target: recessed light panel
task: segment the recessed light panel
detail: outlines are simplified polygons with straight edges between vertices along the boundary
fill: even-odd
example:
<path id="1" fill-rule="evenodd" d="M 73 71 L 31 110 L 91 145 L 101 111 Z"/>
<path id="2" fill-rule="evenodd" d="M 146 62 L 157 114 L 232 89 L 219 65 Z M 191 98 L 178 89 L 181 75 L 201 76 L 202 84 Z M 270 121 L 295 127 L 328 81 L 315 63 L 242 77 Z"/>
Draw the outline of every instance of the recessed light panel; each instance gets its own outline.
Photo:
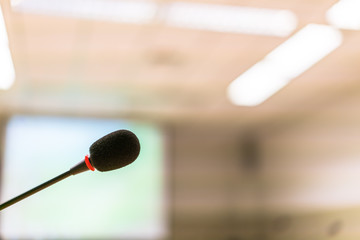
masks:
<path id="1" fill-rule="evenodd" d="M 201 4 L 180 2 L 176 2 L 169 5 L 167 11 L 166 22 L 168 25 L 187 28 L 224 32 L 229 32 L 249 34 L 267 35 L 284 37 L 289 35 L 297 26 L 297 18 L 291 11 L 287 10 L 257 8 L 208 4 Z"/>
<path id="2" fill-rule="evenodd" d="M 309 24 L 274 50 L 263 59 L 233 81 L 228 88 L 228 97 L 235 105 L 250 106 L 254 106 L 260 104 L 286 85 L 288 82 L 297 77 L 319 61 L 339 46 L 342 41 L 342 36 L 340 31 L 333 27 L 325 25 Z"/>
<path id="3" fill-rule="evenodd" d="M 8 43 L 8 40 L 7 33 L 1 7 L 0 5 L 0 89 L 5 90 L 9 89 L 13 84 L 15 79 L 15 72 L 13 63 Z"/>
<path id="4" fill-rule="evenodd" d="M 341 0 L 328 10 L 327 14 L 326 16 L 329 23 L 339 28 L 353 30 L 360 30 L 360 1 L 358 0 Z"/>

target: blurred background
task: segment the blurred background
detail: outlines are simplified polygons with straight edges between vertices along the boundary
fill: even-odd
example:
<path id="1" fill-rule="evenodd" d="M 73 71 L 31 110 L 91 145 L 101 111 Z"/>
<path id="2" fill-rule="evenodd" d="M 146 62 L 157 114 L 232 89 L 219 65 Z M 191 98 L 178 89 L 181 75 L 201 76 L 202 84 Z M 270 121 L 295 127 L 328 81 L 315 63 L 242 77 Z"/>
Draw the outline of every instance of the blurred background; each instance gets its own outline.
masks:
<path id="1" fill-rule="evenodd" d="M 68 179 L 5 210 L 0 213 L 0 239 L 160 239 L 178 240 L 307 239 L 359 239 L 360 235 L 360 106 L 360 0 L 314 0 L 310 1 L 280 0 L 72 0 L 0 0 L 0 198 L 3 202 L 65 171 L 83 159 L 91 143 L 109 132 L 119 129 L 129 129 L 139 137 L 142 149 L 138 160 L 126 168 L 108 173 L 90 172 Z"/>

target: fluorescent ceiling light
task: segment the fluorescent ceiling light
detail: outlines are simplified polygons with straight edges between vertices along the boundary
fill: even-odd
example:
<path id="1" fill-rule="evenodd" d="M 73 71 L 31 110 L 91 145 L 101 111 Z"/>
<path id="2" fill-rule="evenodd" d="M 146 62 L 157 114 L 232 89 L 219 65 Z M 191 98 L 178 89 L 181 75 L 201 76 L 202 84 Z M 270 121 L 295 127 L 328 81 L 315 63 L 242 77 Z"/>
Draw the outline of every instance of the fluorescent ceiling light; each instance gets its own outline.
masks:
<path id="1" fill-rule="evenodd" d="M 285 10 L 264 9 L 258 8 L 231 6 L 208 4 L 201 4 L 180 2 L 176 2 L 168 5 L 165 21 L 168 25 L 187 28 L 225 32 L 229 32 L 264 35 L 281 36 L 287 36 L 297 27 L 297 18 L 291 11 Z"/>
<path id="2" fill-rule="evenodd" d="M 308 69 L 339 46 L 342 41 L 342 36 L 340 31 L 335 28 L 325 25 L 309 24 L 274 50 L 263 59 L 233 81 L 228 88 L 228 97 L 235 105 L 252 106 L 260 104 L 287 84 L 291 80 L 295 78 Z"/>
<path id="3" fill-rule="evenodd" d="M 224 32 L 279 36 L 287 36 L 297 27 L 297 18 L 291 11 L 285 10 L 266 9 L 220 5 L 179 2 L 159 4 L 155 2 L 143 0 L 37 0 L 11 0 L 13 10 L 38 14 L 51 15 L 120 22 L 133 23 L 149 23 L 153 21 L 162 22 L 170 26 Z"/>
<path id="4" fill-rule="evenodd" d="M 155 15 L 158 6 L 154 2 L 138 0 L 136 1 L 129 0 L 125 1 L 109 0 L 26 0 L 22 1 L 16 0 L 12 0 L 12 6 L 15 11 L 28 12 L 38 14 L 51 15 L 89 19 L 101 20 L 131 23 L 146 23 L 152 21 Z"/>
<path id="5" fill-rule="evenodd" d="M 329 23 L 339 28 L 354 30 L 360 30 L 360 12 L 359 14 L 360 6 L 360 1 L 358 0 L 340 0 L 340 1 L 331 7 L 328 11 L 326 16 Z"/>
<path id="6" fill-rule="evenodd" d="M 8 42 L 7 34 L 5 26 L 4 18 L 3 18 L 1 6 L 0 7 L 0 89 L 6 90 L 10 88 L 13 84 L 15 79 L 15 72 L 14 67 L 11 56 L 9 47 Z"/>

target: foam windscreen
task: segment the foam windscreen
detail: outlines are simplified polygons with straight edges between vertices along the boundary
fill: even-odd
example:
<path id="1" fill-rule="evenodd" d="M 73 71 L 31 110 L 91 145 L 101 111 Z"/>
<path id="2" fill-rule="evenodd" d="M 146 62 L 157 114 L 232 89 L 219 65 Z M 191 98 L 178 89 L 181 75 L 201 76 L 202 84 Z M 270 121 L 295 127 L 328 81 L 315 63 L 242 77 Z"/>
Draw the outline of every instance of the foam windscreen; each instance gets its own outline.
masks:
<path id="1" fill-rule="evenodd" d="M 125 166 L 135 161 L 139 154 L 140 150 L 140 144 L 138 139 L 136 135 L 130 131 L 126 130 L 118 130 L 106 135 L 95 142 L 91 145 L 89 149 L 90 155 L 90 162 L 97 170 L 102 171 L 108 171 L 120 168 Z"/>

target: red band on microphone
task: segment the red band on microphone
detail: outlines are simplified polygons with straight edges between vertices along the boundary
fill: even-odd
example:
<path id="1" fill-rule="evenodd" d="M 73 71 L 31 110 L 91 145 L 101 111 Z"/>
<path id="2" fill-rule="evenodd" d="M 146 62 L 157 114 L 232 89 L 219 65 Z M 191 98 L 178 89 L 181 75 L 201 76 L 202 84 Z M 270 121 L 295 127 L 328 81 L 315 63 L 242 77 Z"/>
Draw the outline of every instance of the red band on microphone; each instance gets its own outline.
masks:
<path id="1" fill-rule="evenodd" d="M 89 169 L 89 170 L 93 171 L 96 169 L 91 165 L 88 155 L 85 156 L 85 161 L 86 165 Z"/>

